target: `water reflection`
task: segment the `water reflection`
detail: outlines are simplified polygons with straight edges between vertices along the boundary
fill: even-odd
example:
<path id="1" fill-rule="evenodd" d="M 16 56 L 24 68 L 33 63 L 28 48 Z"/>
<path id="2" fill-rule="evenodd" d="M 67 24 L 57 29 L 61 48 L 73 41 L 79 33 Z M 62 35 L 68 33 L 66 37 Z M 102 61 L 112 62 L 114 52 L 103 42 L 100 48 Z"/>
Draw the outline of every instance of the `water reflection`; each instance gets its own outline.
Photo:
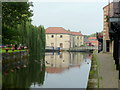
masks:
<path id="1" fill-rule="evenodd" d="M 91 59 L 90 61 L 91 54 L 80 53 L 76 52 L 76 53 L 63 52 L 61 53 L 46 53 L 45 58 L 46 71 L 45 74 L 45 80 L 43 85 L 39 86 L 37 84 L 35 85 L 31 85 L 31 88 L 86 88 L 87 86 L 88 79 L 90 67 L 91 65 Z"/>
<path id="2" fill-rule="evenodd" d="M 44 55 L 39 55 L 39 58 L 37 58 L 37 55 L 32 54 L 31 53 L 29 57 L 19 58 L 20 57 L 15 58 L 12 58 L 8 60 L 3 60 L 3 71 L 2 84 L 2 88 L 28 88 L 32 85 L 34 84 L 38 84 L 39 86 L 43 84 L 44 80 L 45 72 L 45 68 Z M 10 62 L 7 62 L 8 61 Z M 15 62 L 12 62 L 13 61 Z"/>
<path id="3" fill-rule="evenodd" d="M 75 67 L 78 67 L 79 68 L 81 63 L 82 63 L 84 59 L 83 60 L 83 55 L 80 53 L 71 53 L 65 52 L 67 53 L 46 53 L 45 59 L 46 65 L 46 72 L 49 73 L 62 73 L 67 69 Z"/>
<path id="4" fill-rule="evenodd" d="M 53 53 L 37 54 L 39 55 L 34 54 L 30 54 L 30 56 L 22 57 L 10 58 L 3 61 L 3 75 L 2 80 L 3 78 L 2 84 L 3 88 L 86 88 L 87 86 L 87 82 L 90 68 L 91 62 L 90 57 L 91 59 L 91 54 L 75 53 L 64 52 L 60 53 Z"/>

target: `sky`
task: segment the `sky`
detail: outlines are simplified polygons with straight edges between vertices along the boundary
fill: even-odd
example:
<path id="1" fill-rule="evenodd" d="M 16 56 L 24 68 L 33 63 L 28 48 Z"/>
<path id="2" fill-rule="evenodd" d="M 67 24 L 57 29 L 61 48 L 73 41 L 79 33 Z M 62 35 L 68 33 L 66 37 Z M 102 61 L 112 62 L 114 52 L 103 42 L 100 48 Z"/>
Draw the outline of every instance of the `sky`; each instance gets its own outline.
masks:
<path id="1" fill-rule="evenodd" d="M 88 35 L 94 33 L 99 32 L 103 30 L 103 7 L 107 5 L 108 4 L 108 0 L 38 0 L 29 0 L 34 2 L 33 3 L 34 7 L 31 7 L 31 8 L 33 11 L 32 24 L 36 26 L 42 25 L 46 28 L 51 27 L 62 27 L 66 29 L 66 30 L 70 29 L 69 30 L 78 32 L 80 31 L 83 33 L 81 34 Z"/>

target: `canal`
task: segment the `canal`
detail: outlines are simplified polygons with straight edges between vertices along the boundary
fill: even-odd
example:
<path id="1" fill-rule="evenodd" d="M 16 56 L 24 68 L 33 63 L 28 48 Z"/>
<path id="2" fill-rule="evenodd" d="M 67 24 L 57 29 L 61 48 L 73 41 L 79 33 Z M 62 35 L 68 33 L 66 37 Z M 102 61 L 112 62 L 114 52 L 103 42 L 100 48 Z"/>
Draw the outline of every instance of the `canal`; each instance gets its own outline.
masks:
<path id="1" fill-rule="evenodd" d="M 50 53 L 46 53 L 40 56 L 40 59 L 38 56 L 38 60 L 34 55 L 25 56 L 21 57 L 20 55 L 16 58 L 8 58 L 8 60 L 4 60 L 3 65 L 3 69 L 2 67 L 3 72 L 2 81 L 2 87 L 5 88 L 87 88 L 87 84 L 91 65 L 91 54 L 89 53 L 70 52 L 58 52 L 54 53 L 52 52 L 48 52 Z"/>

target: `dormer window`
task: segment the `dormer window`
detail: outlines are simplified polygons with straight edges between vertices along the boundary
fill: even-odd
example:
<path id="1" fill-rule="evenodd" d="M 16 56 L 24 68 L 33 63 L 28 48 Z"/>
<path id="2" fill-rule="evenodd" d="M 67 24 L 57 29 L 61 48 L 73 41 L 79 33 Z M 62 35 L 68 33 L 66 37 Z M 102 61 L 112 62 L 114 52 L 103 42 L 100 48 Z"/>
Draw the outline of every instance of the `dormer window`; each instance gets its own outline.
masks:
<path id="1" fill-rule="evenodd" d="M 61 38 L 64 36 L 60 35 L 60 39 Z"/>
<path id="2" fill-rule="evenodd" d="M 52 39 L 54 36 L 55 35 L 51 35 Z"/>

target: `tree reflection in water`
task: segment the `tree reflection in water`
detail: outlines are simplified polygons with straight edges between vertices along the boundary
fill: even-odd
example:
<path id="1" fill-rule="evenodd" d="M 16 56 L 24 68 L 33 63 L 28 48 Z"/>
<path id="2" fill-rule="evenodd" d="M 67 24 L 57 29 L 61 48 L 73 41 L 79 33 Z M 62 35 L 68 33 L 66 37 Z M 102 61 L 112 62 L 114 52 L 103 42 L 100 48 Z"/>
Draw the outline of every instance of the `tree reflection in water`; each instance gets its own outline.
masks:
<path id="1" fill-rule="evenodd" d="M 3 68 L 2 83 L 2 87 L 5 88 L 28 88 L 32 85 L 38 84 L 39 86 L 43 84 L 44 83 L 45 69 L 45 62 L 44 60 L 45 54 L 38 54 L 30 53 L 30 56 L 29 57 L 21 58 L 14 58 L 15 59 L 17 59 L 13 61 L 15 62 L 3 62 Z M 13 59 L 13 58 L 11 58 L 12 61 Z"/>

